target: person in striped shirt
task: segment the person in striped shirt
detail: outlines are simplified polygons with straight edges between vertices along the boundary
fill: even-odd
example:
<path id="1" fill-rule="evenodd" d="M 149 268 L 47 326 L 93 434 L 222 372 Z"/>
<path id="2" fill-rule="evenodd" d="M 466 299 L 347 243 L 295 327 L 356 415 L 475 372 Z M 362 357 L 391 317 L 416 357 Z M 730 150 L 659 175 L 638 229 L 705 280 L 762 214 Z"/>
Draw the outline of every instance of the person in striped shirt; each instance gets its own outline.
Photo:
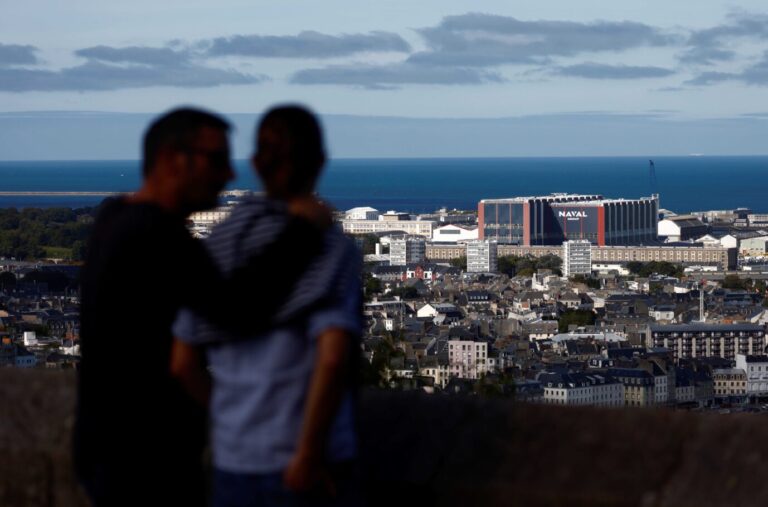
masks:
<path id="1" fill-rule="evenodd" d="M 334 504 L 359 505 L 360 495 L 354 475 L 357 444 L 354 403 L 354 361 L 362 325 L 360 272 L 362 255 L 338 227 L 330 227 L 323 238 L 321 251 L 300 277 L 295 289 L 271 319 L 275 324 L 269 331 L 239 335 L 226 331 L 191 311 L 182 311 L 174 327 L 177 340 L 172 368 L 200 401 L 209 402 L 214 471 L 213 484 L 213 506 Z M 258 148 L 252 162 L 264 184 L 266 196 L 253 197 L 239 207 L 211 233 L 206 242 L 210 254 L 225 275 L 277 240 L 286 223 L 286 209 L 293 200 L 313 195 L 316 181 L 325 162 L 320 126 L 312 113 L 299 106 L 282 106 L 267 112 L 258 129 Z M 209 365 L 210 380 L 197 365 L 203 349 Z M 287 273 L 293 269 L 290 258 L 271 267 Z M 253 291 L 263 291 L 271 288 L 254 286 Z"/>

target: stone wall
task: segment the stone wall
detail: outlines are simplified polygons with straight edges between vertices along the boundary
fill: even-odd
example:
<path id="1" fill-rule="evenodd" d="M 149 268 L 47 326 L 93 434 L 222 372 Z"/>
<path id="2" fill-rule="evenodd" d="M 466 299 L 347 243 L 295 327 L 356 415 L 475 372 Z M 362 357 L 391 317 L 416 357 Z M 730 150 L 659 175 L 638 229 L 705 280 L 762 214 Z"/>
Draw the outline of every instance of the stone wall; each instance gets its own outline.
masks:
<path id="1" fill-rule="evenodd" d="M 530 506 L 762 506 L 768 502 L 768 482 L 763 477 L 768 457 L 768 417 L 756 414 L 719 415 L 656 410 L 611 410 L 514 404 L 508 401 L 390 392 L 365 392 L 361 399 L 362 465 L 370 505 L 391 507 L 399 505 L 441 506 L 507 505 Z M 74 397 L 74 377 L 72 372 L 0 370 L 0 399 L 5 403 L 0 418 L 0 506 L 77 506 L 86 505 L 71 474 L 69 447 Z"/>

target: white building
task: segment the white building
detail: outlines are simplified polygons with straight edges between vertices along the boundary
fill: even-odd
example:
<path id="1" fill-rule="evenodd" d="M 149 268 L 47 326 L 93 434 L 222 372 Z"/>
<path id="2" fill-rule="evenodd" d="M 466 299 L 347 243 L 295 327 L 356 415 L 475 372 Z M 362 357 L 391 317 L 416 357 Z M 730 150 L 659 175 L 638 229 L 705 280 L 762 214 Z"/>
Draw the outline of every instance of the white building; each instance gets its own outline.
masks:
<path id="1" fill-rule="evenodd" d="M 412 263 L 423 263 L 426 259 L 426 241 L 424 237 L 418 236 L 408 235 L 402 238 L 394 239 L 390 240 L 390 252 L 389 257 L 391 266 L 405 266 Z"/>
<path id="2" fill-rule="evenodd" d="M 385 221 L 407 221 L 411 220 L 410 214 L 405 212 L 398 212 L 393 210 L 389 210 L 379 216 L 379 219 Z"/>
<path id="3" fill-rule="evenodd" d="M 586 405 L 610 407 L 619 407 L 624 405 L 625 393 L 623 384 L 605 375 L 576 373 L 565 374 L 553 373 L 542 373 L 538 378 L 544 390 L 544 402 L 549 404 L 572 405 Z"/>
<path id="4" fill-rule="evenodd" d="M 750 226 L 759 226 L 768 225 L 768 214 L 748 214 L 747 216 Z"/>
<path id="5" fill-rule="evenodd" d="M 768 254 L 768 236 L 760 236 L 758 237 L 750 238 L 742 240 L 739 249 L 739 254 L 747 256 L 762 256 Z"/>
<path id="6" fill-rule="evenodd" d="M 439 243 L 454 243 L 474 240 L 478 239 L 478 226 L 466 226 L 449 224 L 439 227 L 438 227 L 433 230 L 432 241 Z"/>
<path id="7" fill-rule="evenodd" d="M 665 238 L 671 242 L 688 241 L 706 234 L 707 230 L 707 226 L 697 217 L 690 215 L 681 215 L 673 217 L 666 218 L 658 222 L 658 236 Z"/>
<path id="8" fill-rule="evenodd" d="M 441 363 L 435 359 L 434 361 L 426 361 L 424 366 L 421 366 L 419 370 L 419 375 L 433 378 L 437 386 L 444 388 L 447 384 L 450 378 L 451 369 L 449 365 Z"/>
<path id="9" fill-rule="evenodd" d="M 498 243 L 494 240 L 475 240 L 467 242 L 467 272 L 484 273 L 492 273 L 498 271 Z"/>
<path id="10" fill-rule="evenodd" d="M 36 337 L 36 332 L 32 331 L 25 331 L 23 334 L 23 343 L 25 347 L 33 346 L 38 344 L 38 341 Z"/>
<path id="11" fill-rule="evenodd" d="M 193 212 L 188 218 L 194 226 L 199 226 L 212 227 L 227 218 L 231 213 L 233 206 L 227 205 L 208 210 Z"/>
<path id="12" fill-rule="evenodd" d="M 591 273 L 591 244 L 589 240 L 572 240 L 563 242 L 563 276 L 568 277 L 579 274 L 585 275 Z"/>
<path id="13" fill-rule="evenodd" d="M 649 308 L 649 316 L 656 321 L 674 321 L 675 317 L 675 305 L 656 305 Z"/>
<path id="14" fill-rule="evenodd" d="M 669 385 L 668 378 L 665 372 L 654 372 L 653 376 L 654 378 L 654 403 L 658 405 L 666 404 L 669 399 Z"/>
<path id="15" fill-rule="evenodd" d="M 487 365 L 488 359 L 488 344 L 485 342 L 480 342 L 465 340 L 448 340 L 449 365 L 451 376 L 468 379 L 477 379 L 488 371 Z"/>
<path id="16" fill-rule="evenodd" d="M 343 232 L 349 234 L 364 234 L 395 231 L 401 231 L 407 234 L 424 236 L 426 238 L 431 238 L 433 230 L 435 226 L 435 222 L 431 221 L 405 220 L 400 221 L 378 220 L 353 220 L 343 219 L 342 224 Z"/>
<path id="17" fill-rule="evenodd" d="M 370 207 L 357 207 L 347 210 L 345 213 L 345 219 L 350 220 L 378 220 L 380 215 L 379 211 L 374 208 Z"/>
<path id="18" fill-rule="evenodd" d="M 457 307 L 449 303 L 435 303 L 433 304 L 427 304 L 418 309 L 416 313 L 418 318 L 431 318 L 436 322 L 448 325 L 458 322 L 463 318 L 463 315 Z"/>
<path id="19" fill-rule="evenodd" d="M 213 227 L 227 218 L 232 213 L 233 205 L 225 205 L 213 209 L 195 212 L 188 217 L 189 228 L 194 237 L 205 237 L 209 235 Z"/>
<path id="20" fill-rule="evenodd" d="M 762 355 L 754 355 L 736 354 L 736 368 L 745 371 L 747 376 L 747 395 L 752 396 L 758 395 L 763 396 L 768 395 L 768 356 Z"/>

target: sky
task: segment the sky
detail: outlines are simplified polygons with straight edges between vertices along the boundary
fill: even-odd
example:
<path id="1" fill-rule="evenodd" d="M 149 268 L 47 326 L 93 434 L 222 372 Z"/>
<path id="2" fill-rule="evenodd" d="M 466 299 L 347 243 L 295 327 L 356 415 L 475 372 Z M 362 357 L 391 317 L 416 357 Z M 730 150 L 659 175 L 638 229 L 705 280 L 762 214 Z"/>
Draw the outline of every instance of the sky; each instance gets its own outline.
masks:
<path id="1" fill-rule="evenodd" d="M 254 118 L 274 103 L 302 102 L 322 115 L 334 157 L 459 156 L 678 155 L 768 154 L 768 7 L 763 0 L 718 1 L 602 0 L 540 0 L 536 2 L 428 0 L 419 1 L 307 0 L 218 1 L 180 0 L 118 2 L 30 0 L 25 3 L 0 1 L 0 160 L 75 158 L 135 158 L 142 129 L 152 116 L 181 104 L 197 105 L 227 114 L 239 126 L 234 140 L 237 154 L 246 157 Z"/>

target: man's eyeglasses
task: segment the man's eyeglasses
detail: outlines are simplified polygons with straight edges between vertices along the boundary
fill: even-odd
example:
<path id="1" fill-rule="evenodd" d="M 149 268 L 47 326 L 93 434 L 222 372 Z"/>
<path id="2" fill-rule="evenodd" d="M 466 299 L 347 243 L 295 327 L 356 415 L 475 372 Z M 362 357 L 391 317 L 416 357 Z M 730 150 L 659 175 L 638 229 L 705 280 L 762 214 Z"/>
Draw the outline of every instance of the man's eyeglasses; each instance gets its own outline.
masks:
<path id="1" fill-rule="evenodd" d="M 195 148 L 185 150 L 187 153 L 192 154 L 201 155 L 205 157 L 210 164 L 221 166 L 225 165 L 229 166 L 230 162 L 230 150 L 207 150 Z"/>

